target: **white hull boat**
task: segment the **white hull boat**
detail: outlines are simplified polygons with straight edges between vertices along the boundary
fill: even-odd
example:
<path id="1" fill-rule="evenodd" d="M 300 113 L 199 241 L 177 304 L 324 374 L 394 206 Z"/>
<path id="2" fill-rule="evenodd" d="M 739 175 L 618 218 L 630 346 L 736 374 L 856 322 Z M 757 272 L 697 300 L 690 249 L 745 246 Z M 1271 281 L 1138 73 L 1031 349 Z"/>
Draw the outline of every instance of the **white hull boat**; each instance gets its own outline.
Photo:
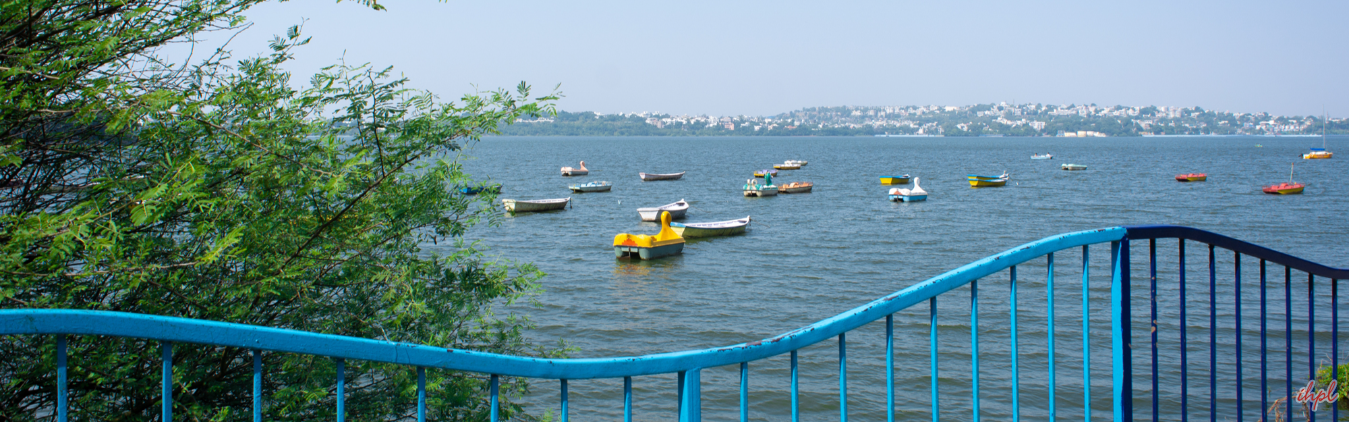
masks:
<path id="1" fill-rule="evenodd" d="M 659 207 L 641 208 L 637 209 L 642 221 L 657 221 L 661 211 L 668 211 L 672 219 L 680 219 L 684 218 L 689 205 L 683 198 L 679 201 Z"/>
<path id="2" fill-rule="evenodd" d="M 502 199 L 503 204 L 509 213 L 549 211 L 564 209 L 569 203 L 572 198 L 568 197 L 566 198 L 531 200 Z"/>

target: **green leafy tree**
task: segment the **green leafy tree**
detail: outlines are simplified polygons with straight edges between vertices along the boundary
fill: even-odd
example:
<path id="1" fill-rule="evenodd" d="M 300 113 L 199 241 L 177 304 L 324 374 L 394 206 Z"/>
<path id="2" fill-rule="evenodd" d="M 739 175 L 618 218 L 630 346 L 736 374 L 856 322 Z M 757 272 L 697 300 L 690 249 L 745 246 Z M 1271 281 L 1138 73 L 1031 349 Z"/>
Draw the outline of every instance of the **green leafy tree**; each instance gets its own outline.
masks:
<path id="1" fill-rule="evenodd" d="M 542 348 L 524 340 L 528 318 L 494 312 L 497 306 L 532 297 L 542 274 L 529 264 L 485 262 L 476 244 L 463 238 L 470 226 L 495 222 L 491 196 L 458 195 L 453 187 L 473 183 L 456 162 L 464 147 L 518 117 L 552 113 L 555 94 L 530 99 L 530 87 L 471 94 L 451 103 L 407 87 L 407 81 L 368 65 L 327 67 L 298 90 L 281 67 L 304 41 L 296 27 L 274 42 L 269 56 L 234 61 L 223 51 L 191 66 L 172 66 L 151 55 L 152 49 L 203 31 L 235 29 L 253 0 L 0 0 L 0 231 L 0 307 L 90 309 L 196 318 L 518 355 L 557 356 L 563 348 Z M 71 337 L 69 387 L 75 420 L 142 421 L 158 418 L 159 388 L 157 343 L 131 339 Z M 175 348 L 174 415 L 189 420 L 248 420 L 251 416 L 251 358 L 248 350 L 177 344 Z M 47 336 L 6 336 L 0 342 L 0 420 L 51 420 L 55 395 L 54 342 Z M 267 420 L 332 420 L 334 363 L 325 358 L 265 352 Z M 410 368 L 366 362 L 347 362 L 348 416 L 355 420 L 405 419 L 416 406 L 415 372 Z M 483 375 L 428 370 L 429 405 L 436 420 L 485 420 L 488 406 Z M 502 386 L 505 415 L 528 418 L 511 399 L 528 390 L 524 380 L 505 379 Z"/>

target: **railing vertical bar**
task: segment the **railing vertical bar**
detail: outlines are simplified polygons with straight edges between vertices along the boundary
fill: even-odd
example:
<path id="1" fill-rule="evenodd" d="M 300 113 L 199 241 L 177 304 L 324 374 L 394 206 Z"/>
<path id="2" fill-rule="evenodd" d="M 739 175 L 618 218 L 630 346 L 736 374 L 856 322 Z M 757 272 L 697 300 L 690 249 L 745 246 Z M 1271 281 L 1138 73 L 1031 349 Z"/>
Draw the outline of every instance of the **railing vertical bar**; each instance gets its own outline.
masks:
<path id="1" fill-rule="evenodd" d="M 938 347 L 937 298 L 935 296 L 929 299 L 930 309 L 930 359 L 931 381 L 931 414 L 933 422 L 937 422 L 940 416 L 939 409 L 939 393 L 938 362 Z"/>
<path id="2" fill-rule="evenodd" d="M 1149 288 L 1151 347 L 1151 385 L 1152 395 L 1151 399 L 1152 409 L 1152 421 L 1159 421 L 1159 415 L 1158 345 L 1157 306 L 1156 239 L 1149 239 L 1149 274 L 1150 290 Z"/>
<path id="3" fill-rule="evenodd" d="M 426 386 L 425 367 L 417 367 L 417 379 L 418 397 L 417 418 L 418 422 L 426 422 Z"/>
<path id="4" fill-rule="evenodd" d="M 344 422 L 345 418 L 345 396 L 344 392 L 345 386 L 345 361 L 342 359 L 336 359 L 336 400 L 337 409 L 336 420 L 339 422 Z"/>
<path id="5" fill-rule="evenodd" d="M 1217 267 L 1214 266 L 1213 245 L 1209 244 L 1209 251 L 1209 422 L 1218 422 L 1218 276 Z"/>
<path id="6" fill-rule="evenodd" d="M 1338 283 L 1338 279 L 1331 279 L 1331 292 L 1332 347 L 1332 380 L 1338 381 L 1338 298 L 1338 293 L 1337 289 Z M 1332 421 L 1339 421 L 1339 403 L 1335 403 L 1330 406 L 1332 410 Z M 1344 387 L 1337 387 L 1341 389 Z"/>
<path id="7" fill-rule="evenodd" d="M 624 376 L 624 422 L 632 422 L 632 376 Z"/>
<path id="8" fill-rule="evenodd" d="M 173 344 L 170 342 L 161 342 L 162 374 L 162 384 L 161 399 L 162 405 L 161 414 L 162 412 L 161 421 L 166 422 L 172 421 L 172 366 Z"/>
<path id="9" fill-rule="evenodd" d="M 58 422 L 68 422 L 68 415 L 67 350 L 67 338 L 65 334 L 57 334 L 56 339 L 57 386 L 57 418 Z"/>
<path id="10" fill-rule="evenodd" d="M 685 381 L 683 385 L 685 391 L 681 394 L 683 403 L 681 403 L 681 422 L 701 422 L 701 393 L 700 395 L 701 382 L 700 378 L 701 368 L 693 368 L 683 372 L 685 373 Z"/>
<path id="11" fill-rule="evenodd" d="M 1266 260 L 1260 259 L 1260 319 L 1261 355 L 1261 421 L 1268 421 L 1268 393 L 1267 360 L 1267 293 Z"/>
<path id="12" fill-rule="evenodd" d="M 740 362 L 740 418 L 742 422 L 748 421 L 748 362 Z"/>
<path id="13" fill-rule="evenodd" d="M 1308 294 L 1307 298 L 1308 302 L 1308 346 L 1309 380 L 1316 380 L 1315 355 L 1315 341 L 1314 318 L 1314 311 L 1315 307 L 1314 300 L 1314 276 L 1308 272 Z M 1308 410 L 1308 422 L 1315 422 L 1316 418 L 1316 412 Z"/>
<path id="14" fill-rule="evenodd" d="M 569 420 L 569 384 L 567 379 L 560 379 L 560 396 L 561 401 L 560 406 L 560 422 L 566 422 Z"/>
<path id="15" fill-rule="evenodd" d="M 887 422 L 893 422 L 894 418 L 894 390 L 893 335 L 893 314 L 890 314 L 886 316 L 886 405 Z"/>
<path id="16" fill-rule="evenodd" d="M 847 422 L 847 388 L 846 349 L 846 333 L 840 333 L 838 337 L 839 364 L 840 412 L 840 422 Z"/>
<path id="17" fill-rule="evenodd" d="M 1188 362 L 1187 357 L 1188 345 L 1186 336 L 1188 321 L 1186 315 L 1186 283 L 1185 272 L 1186 268 L 1185 259 L 1185 239 L 1179 239 L 1178 244 L 1179 301 L 1180 351 L 1181 383 L 1181 422 L 1188 422 Z"/>
<path id="18" fill-rule="evenodd" d="M 1010 333 L 1011 347 L 1010 352 L 1011 356 L 1012 382 L 1012 421 L 1019 422 L 1019 375 L 1017 329 L 1017 291 L 1016 266 L 1014 265 L 1009 268 L 1010 276 L 1010 318 L 1011 322 Z"/>
<path id="19" fill-rule="evenodd" d="M 980 414 L 979 375 L 978 352 L 978 329 L 977 286 L 978 280 L 970 281 L 971 291 L 970 301 L 971 305 L 971 366 L 973 417 L 973 422 L 978 422 Z"/>
<path id="20" fill-rule="evenodd" d="M 677 412 L 678 417 L 682 422 L 684 415 L 684 404 L 685 400 L 684 398 L 686 378 L 686 371 L 679 371 L 677 374 L 677 390 L 678 388 L 677 399 L 678 403 Z"/>
<path id="21" fill-rule="evenodd" d="M 1114 390 L 1114 418 L 1118 421 L 1129 421 L 1133 419 L 1133 409 L 1132 362 L 1130 290 L 1131 285 L 1129 240 L 1127 236 L 1120 240 L 1112 242 L 1112 285 L 1111 289 L 1112 303 L 1112 366 Z"/>
<path id="22" fill-rule="evenodd" d="M 1052 252 L 1047 255 L 1047 304 L 1048 308 L 1047 312 L 1048 332 L 1048 371 L 1049 381 L 1048 396 L 1049 420 L 1056 420 L 1056 392 L 1055 359 L 1054 298 L 1055 294 L 1054 283 L 1054 256 Z"/>
<path id="23" fill-rule="evenodd" d="M 1243 419 L 1243 392 L 1241 330 L 1242 330 L 1241 319 L 1241 266 L 1240 253 L 1234 251 L 1234 276 L 1233 291 L 1234 295 L 1235 333 L 1235 355 L 1236 365 L 1235 369 L 1236 381 L 1235 396 L 1236 394 L 1236 421 L 1241 422 Z"/>
<path id="24" fill-rule="evenodd" d="M 499 402 L 499 375 L 493 373 L 490 377 L 490 420 L 493 422 L 498 422 L 500 417 Z"/>
<path id="25" fill-rule="evenodd" d="M 799 422 L 799 395 L 798 372 L 798 354 L 797 350 L 792 350 L 790 355 L 791 383 L 791 406 L 792 422 Z"/>
<path id="26" fill-rule="evenodd" d="M 1089 273 L 1089 245 L 1082 245 L 1082 252 L 1082 324 L 1083 390 L 1084 420 L 1089 422 L 1091 418 L 1090 371 L 1090 340 L 1089 307 L 1090 297 L 1089 286 L 1090 282 Z"/>
<path id="27" fill-rule="evenodd" d="M 253 371 L 253 418 L 254 422 L 262 422 L 262 367 L 261 350 L 252 349 Z"/>
<path id="28" fill-rule="evenodd" d="M 1285 329 L 1286 385 L 1286 394 L 1285 399 L 1286 405 L 1285 418 L 1289 419 L 1293 416 L 1292 383 L 1292 317 L 1291 304 L 1292 300 L 1291 293 L 1291 268 L 1285 266 Z"/>

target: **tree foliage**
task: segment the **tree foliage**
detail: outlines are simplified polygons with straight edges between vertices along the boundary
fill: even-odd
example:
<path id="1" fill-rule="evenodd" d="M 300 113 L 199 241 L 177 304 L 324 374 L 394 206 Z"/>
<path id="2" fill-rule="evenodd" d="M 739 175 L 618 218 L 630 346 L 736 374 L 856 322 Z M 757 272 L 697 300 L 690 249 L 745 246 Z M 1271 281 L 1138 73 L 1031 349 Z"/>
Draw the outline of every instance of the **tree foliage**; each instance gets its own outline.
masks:
<path id="1" fill-rule="evenodd" d="M 475 244 L 461 237 L 471 225 L 494 222 L 490 196 L 457 195 L 453 187 L 473 183 L 456 162 L 465 146 L 521 116 L 553 113 L 553 94 L 531 99 L 529 87 L 471 94 L 451 103 L 414 89 L 385 67 L 334 65 L 313 76 L 307 88 L 296 89 L 282 66 L 305 41 L 297 27 L 273 41 L 271 55 L 238 60 L 221 50 L 190 66 L 167 63 L 152 54 L 155 48 L 207 31 L 235 29 L 243 21 L 239 13 L 260 0 L 0 0 L 0 255 L 0 307 L 90 309 L 186 317 L 520 355 L 555 356 L 559 349 L 540 348 L 524 340 L 527 317 L 495 314 L 494 306 L 531 297 L 542 274 L 529 264 L 486 262 Z M 79 420 L 150 420 L 159 408 L 158 376 L 160 344 L 130 339 L 71 337 L 70 382 L 72 416 Z M 175 346 L 174 413 L 190 420 L 244 420 L 251 417 L 251 358 L 248 350 L 179 345 Z M 49 419 L 55 396 L 54 346 L 50 336 L 10 336 L 0 341 L 0 420 Z M 325 358 L 264 353 L 267 420 L 332 420 L 334 364 Z M 412 368 L 347 361 L 348 416 L 358 421 L 405 418 L 417 402 Z M 428 371 L 430 406 L 437 420 L 482 420 L 486 413 L 485 378 L 478 374 Z M 507 416 L 522 410 L 508 400 L 529 388 L 521 379 L 502 380 Z"/>

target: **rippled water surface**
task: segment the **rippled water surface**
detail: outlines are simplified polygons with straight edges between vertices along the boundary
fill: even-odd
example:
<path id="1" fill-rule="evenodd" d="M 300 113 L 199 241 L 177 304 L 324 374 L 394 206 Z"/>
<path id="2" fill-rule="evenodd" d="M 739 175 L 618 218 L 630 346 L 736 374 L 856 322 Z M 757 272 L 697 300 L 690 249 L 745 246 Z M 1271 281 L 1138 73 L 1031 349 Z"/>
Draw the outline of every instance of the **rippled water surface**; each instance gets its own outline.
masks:
<path id="1" fill-rule="evenodd" d="M 464 164 L 468 173 L 505 184 L 501 199 L 574 198 L 572 210 L 505 217 L 500 227 L 473 231 L 496 256 L 534 263 L 546 273 L 540 308 L 522 308 L 539 326 L 529 337 L 548 345 L 561 338 L 580 349 L 574 357 L 616 357 L 716 347 L 767 338 L 824 319 L 978 259 L 1054 234 L 1118 225 L 1177 224 L 1218 232 L 1337 267 L 1349 266 L 1347 158 L 1302 161 L 1299 156 L 1321 139 L 1303 138 L 527 138 L 494 137 L 473 145 Z M 745 235 L 689 241 L 682 255 L 648 262 L 615 259 L 610 242 L 617 232 L 655 234 L 657 225 L 640 222 L 635 209 L 683 200 L 692 204 L 686 223 L 754 217 Z M 1021 416 L 1047 417 L 1048 381 L 1046 267 L 1043 259 L 1018 267 L 1018 321 Z M 1004 271 L 979 282 L 980 403 L 984 417 L 1003 419 L 1011 412 L 1011 380 L 1009 275 Z M 1057 397 L 1060 418 L 1082 413 L 1082 257 L 1077 249 L 1056 254 L 1055 302 Z M 942 417 L 961 420 L 970 418 L 970 294 L 967 286 L 942 295 L 938 303 Z M 901 419 L 930 418 L 927 304 L 895 314 L 896 413 Z M 883 320 L 848 334 L 848 415 L 858 421 L 885 418 Z M 1209 324 L 1206 248 L 1194 244 L 1187 250 L 1190 411 L 1208 413 Z M 1108 244 L 1091 248 L 1091 408 L 1103 417 L 1110 409 Z M 839 420 L 838 343 L 827 341 L 800 351 L 801 409 L 805 420 Z M 1259 346 L 1259 267 L 1248 257 L 1241 278 L 1244 414 L 1259 416 Z M 1163 384 L 1180 384 L 1175 241 L 1159 241 L 1159 307 L 1165 322 L 1159 328 Z M 751 420 L 784 420 L 790 417 L 789 361 L 784 355 L 750 364 Z M 622 380 L 578 380 L 570 383 L 572 420 L 621 420 Z M 1219 251 L 1218 342 L 1219 375 L 1234 377 L 1236 303 L 1230 254 Z M 674 375 L 634 378 L 635 420 L 672 420 L 677 411 Z M 738 419 L 738 367 L 703 370 L 703 407 L 706 420 Z M 775 182 L 814 181 L 814 193 L 745 199 L 738 190 L 752 172 L 789 159 L 809 160 L 801 170 L 781 172 Z M 1141 242 L 1133 247 L 1135 342 L 1147 342 L 1147 245 Z M 925 203 L 889 203 L 877 175 L 916 175 L 930 195 Z M 1277 266 L 1278 288 L 1271 285 L 1270 339 L 1283 347 L 1282 268 Z M 539 380 L 527 401 L 536 415 L 558 407 L 557 382 Z M 1135 354 L 1137 407 L 1150 408 L 1149 353 L 1141 349 Z M 1294 161 L 1297 180 L 1309 184 L 1303 196 L 1263 195 L 1259 186 L 1287 180 Z M 964 175 L 1005 172 L 1013 176 L 1007 187 L 971 189 Z M 612 193 L 570 194 L 565 186 L 591 180 L 612 181 Z M 641 182 L 638 172 L 665 173 L 687 171 L 682 181 Z M 591 175 L 564 179 L 558 169 L 584 159 Z M 1162 389 L 1163 412 L 1178 412 L 1178 388 Z M 1237 405 L 1232 385 L 1220 390 L 1219 407 L 1228 413 Z M 1295 337 L 1305 341 L 1305 306 L 1294 308 Z M 1206 171 L 1207 183 L 1176 183 L 1174 174 Z M 1296 377 L 1305 381 L 1307 350 L 1295 347 Z M 1293 295 L 1306 301 L 1306 279 L 1294 276 Z M 1329 339 L 1317 337 L 1317 358 L 1328 358 Z M 1332 138 L 1328 149 L 1349 153 L 1349 141 Z M 1062 162 L 1089 166 L 1079 173 L 1059 170 Z M 1269 365 L 1272 372 L 1283 373 L 1282 353 Z M 1032 153 L 1054 153 L 1053 160 L 1030 160 Z M 1317 324 L 1328 323 L 1328 312 L 1317 312 Z"/>

